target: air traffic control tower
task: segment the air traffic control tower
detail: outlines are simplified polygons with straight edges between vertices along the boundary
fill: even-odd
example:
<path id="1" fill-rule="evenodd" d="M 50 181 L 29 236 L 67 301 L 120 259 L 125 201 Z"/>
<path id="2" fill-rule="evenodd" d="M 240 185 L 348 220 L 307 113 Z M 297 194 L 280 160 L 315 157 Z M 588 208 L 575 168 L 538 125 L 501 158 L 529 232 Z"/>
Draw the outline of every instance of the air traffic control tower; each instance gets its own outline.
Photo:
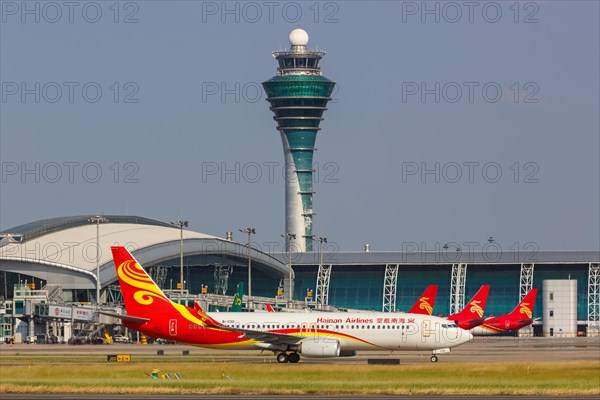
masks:
<path id="1" fill-rule="evenodd" d="M 276 75 L 262 84 L 264 88 L 282 139 L 286 168 L 286 233 L 292 235 L 286 235 L 286 248 L 296 251 L 308 252 L 313 251 L 313 234 L 312 230 L 313 214 L 313 156 L 316 138 L 320 123 L 335 84 L 336 83 L 322 76 L 319 63 L 325 52 L 307 50 L 308 35 L 303 29 L 294 29 L 289 36 L 291 47 L 290 51 L 277 51 L 272 53 L 279 64 Z"/>

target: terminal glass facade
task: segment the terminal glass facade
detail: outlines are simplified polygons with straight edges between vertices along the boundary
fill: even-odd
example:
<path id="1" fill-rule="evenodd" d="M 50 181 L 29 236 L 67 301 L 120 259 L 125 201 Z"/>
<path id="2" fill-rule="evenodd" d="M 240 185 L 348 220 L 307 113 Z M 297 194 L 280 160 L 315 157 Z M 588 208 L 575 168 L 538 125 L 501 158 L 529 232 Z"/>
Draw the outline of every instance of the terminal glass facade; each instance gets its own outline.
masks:
<path id="1" fill-rule="evenodd" d="M 331 275 L 329 293 L 329 304 L 341 308 L 372 310 L 380 311 L 382 307 L 384 285 L 385 265 L 333 265 Z M 520 264 L 508 265 L 486 265 L 468 264 L 465 288 L 465 303 L 485 284 L 491 285 L 484 316 L 497 316 L 511 312 L 518 305 L 520 292 Z M 449 315 L 450 295 L 451 265 L 401 265 L 398 272 L 396 310 L 405 311 L 411 308 L 429 284 L 438 284 L 438 290 L 433 315 Z M 587 319 L 587 294 L 588 264 L 576 265 L 535 265 L 533 286 L 538 290 L 533 314 L 534 318 L 542 318 L 542 281 L 548 279 L 576 279 L 578 283 L 577 290 L 577 300 L 578 320 L 582 321 Z M 308 288 L 316 294 L 317 265 L 307 266 L 294 266 L 296 277 L 295 299 L 304 299 Z"/>

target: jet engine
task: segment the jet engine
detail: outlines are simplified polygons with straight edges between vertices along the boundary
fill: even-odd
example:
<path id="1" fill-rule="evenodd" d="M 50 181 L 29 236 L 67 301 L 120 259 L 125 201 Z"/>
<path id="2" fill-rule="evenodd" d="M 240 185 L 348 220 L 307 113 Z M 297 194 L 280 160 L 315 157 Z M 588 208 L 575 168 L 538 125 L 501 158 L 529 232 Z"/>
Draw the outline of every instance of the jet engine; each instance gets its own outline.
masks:
<path id="1" fill-rule="evenodd" d="M 316 337 L 314 338 L 308 338 L 301 341 L 298 346 L 298 351 L 304 356 L 310 358 L 315 358 L 340 357 L 340 344 L 338 340 L 320 337 Z"/>

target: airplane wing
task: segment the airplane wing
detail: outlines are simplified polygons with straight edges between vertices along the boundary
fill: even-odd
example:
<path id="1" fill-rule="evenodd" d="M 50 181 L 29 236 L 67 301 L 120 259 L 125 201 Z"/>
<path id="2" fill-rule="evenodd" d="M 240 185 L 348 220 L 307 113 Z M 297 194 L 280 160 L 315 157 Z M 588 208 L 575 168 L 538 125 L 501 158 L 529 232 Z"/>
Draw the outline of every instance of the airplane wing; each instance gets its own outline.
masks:
<path id="1" fill-rule="evenodd" d="M 242 329 L 235 329 L 224 327 L 218 327 L 221 329 L 241 333 L 240 338 L 245 338 L 258 341 L 275 345 L 293 345 L 297 344 L 306 337 L 273 332 L 259 331 L 250 330 Z"/>
<path id="2" fill-rule="evenodd" d="M 222 330 L 224 331 L 240 333 L 239 338 L 245 338 L 276 346 L 279 345 L 296 345 L 302 340 L 307 338 L 304 336 L 299 336 L 267 331 L 260 331 L 241 328 L 235 328 L 226 326 L 207 315 L 197 303 L 194 303 L 194 307 L 198 314 L 209 327 Z"/>
<path id="3" fill-rule="evenodd" d="M 240 333 L 239 338 L 246 338 L 248 339 L 275 345 L 295 345 L 307 337 L 267 331 L 261 331 L 239 328 L 228 327 L 209 317 L 198 307 L 197 310 L 199 314 L 207 317 L 205 321 L 209 327 L 222 330 L 224 331 Z"/>

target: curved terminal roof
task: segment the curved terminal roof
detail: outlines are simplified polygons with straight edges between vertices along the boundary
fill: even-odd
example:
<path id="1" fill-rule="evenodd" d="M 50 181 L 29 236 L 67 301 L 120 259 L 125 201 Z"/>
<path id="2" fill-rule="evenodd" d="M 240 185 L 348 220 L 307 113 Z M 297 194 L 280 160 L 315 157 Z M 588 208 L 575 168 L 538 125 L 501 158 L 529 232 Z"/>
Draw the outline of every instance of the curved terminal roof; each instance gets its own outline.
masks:
<path id="1" fill-rule="evenodd" d="M 71 216 L 59 217 L 48 219 L 39 220 L 22 225 L 0 232 L 0 234 L 18 237 L 18 240 L 28 240 L 36 237 L 63 230 L 80 226 L 94 224 L 90 219 L 97 216 L 93 215 L 84 215 L 80 216 Z M 142 217 L 132 216 L 111 215 L 109 216 L 101 216 L 113 223 L 125 223 L 151 225 L 173 227 L 172 225 L 162 222 Z"/>
<path id="2" fill-rule="evenodd" d="M 96 251 L 97 229 L 96 223 L 90 220 L 91 216 L 63 217 L 29 223 L 2 232 L 3 239 L 0 243 L 0 270 L 30 275 L 51 283 L 61 284 L 65 289 L 76 289 L 95 288 L 96 282 Z M 126 246 L 141 264 L 147 266 L 178 258 L 180 253 L 180 228 L 163 222 L 134 216 L 103 215 L 109 222 L 99 224 L 99 261 L 101 286 L 105 286 L 117 280 L 110 250 L 110 246 L 121 245 Z M 224 262 L 244 264 L 248 255 L 246 246 L 214 236 L 183 229 L 184 255 L 218 255 Z M 268 271 L 279 277 L 288 277 L 288 270 L 285 264 L 265 253 L 252 249 L 250 254 L 253 260 L 253 266 Z"/>

